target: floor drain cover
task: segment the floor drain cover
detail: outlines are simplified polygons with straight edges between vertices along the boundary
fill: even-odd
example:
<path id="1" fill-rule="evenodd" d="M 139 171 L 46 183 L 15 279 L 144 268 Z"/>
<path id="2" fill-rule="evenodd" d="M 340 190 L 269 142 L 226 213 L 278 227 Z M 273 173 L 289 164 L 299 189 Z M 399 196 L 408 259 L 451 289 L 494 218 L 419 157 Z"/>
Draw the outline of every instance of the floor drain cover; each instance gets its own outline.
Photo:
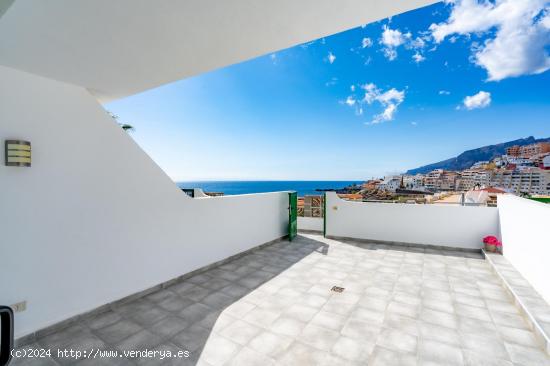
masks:
<path id="1" fill-rule="evenodd" d="M 344 288 L 343 287 L 333 286 L 331 289 L 331 291 L 335 292 L 340 293 L 344 291 Z"/>

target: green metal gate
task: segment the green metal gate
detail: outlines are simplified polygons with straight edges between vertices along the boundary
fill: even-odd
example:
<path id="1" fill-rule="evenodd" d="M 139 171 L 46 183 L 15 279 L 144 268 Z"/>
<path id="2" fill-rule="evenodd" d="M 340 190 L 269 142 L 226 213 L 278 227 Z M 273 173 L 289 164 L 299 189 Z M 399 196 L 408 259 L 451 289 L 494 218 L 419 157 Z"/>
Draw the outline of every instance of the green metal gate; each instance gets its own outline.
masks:
<path id="1" fill-rule="evenodd" d="M 292 241 L 297 235 L 297 192 L 289 192 L 289 225 L 288 230 L 289 240 Z"/>

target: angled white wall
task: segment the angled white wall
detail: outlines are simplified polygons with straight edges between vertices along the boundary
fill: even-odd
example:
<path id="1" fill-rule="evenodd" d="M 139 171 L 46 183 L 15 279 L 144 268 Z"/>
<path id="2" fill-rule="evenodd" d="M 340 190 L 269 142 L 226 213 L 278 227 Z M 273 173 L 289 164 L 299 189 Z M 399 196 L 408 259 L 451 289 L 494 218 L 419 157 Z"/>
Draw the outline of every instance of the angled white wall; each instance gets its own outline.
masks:
<path id="1" fill-rule="evenodd" d="M 498 231 L 498 208 L 439 205 L 423 205 L 355 202 L 342 200 L 333 192 L 327 192 L 326 215 L 326 235 L 331 236 L 419 244 L 423 244 L 471 249 L 480 249 L 482 245 L 482 237 L 489 235 L 496 235 Z"/>
<path id="2" fill-rule="evenodd" d="M 505 195 L 498 198 L 501 233 L 501 237 L 503 244 L 503 254 L 509 261 L 550 304 L 550 205 L 510 195 Z"/>
<path id="3" fill-rule="evenodd" d="M 194 200 L 185 195 L 109 116 L 89 93 L 81 88 L 0 66 L 0 140 L 2 144 L 0 175 L 0 304 L 10 305 L 23 300 L 27 301 L 28 310 L 16 314 L 16 338 L 101 305 L 160 283 L 216 261 L 285 235 L 288 223 L 288 197 L 286 193 L 235 196 Z M 32 143 L 32 168 L 8 167 L 4 165 L 3 142 L 12 138 L 28 140 Z"/>

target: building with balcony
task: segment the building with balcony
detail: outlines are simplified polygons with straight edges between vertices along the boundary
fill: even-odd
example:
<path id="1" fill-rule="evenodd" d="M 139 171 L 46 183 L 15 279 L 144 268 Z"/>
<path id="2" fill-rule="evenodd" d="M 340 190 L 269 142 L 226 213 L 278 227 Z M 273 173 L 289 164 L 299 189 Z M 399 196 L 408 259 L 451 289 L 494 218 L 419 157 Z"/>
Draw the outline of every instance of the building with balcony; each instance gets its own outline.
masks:
<path id="1" fill-rule="evenodd" d="M 506 154 L 511 156 L 518 157 L 528 158 L 536 155 L 550 152 L 550 143 L 546 142 L 541 142 L 537 143 L 523 146 L 513 146 L 506 149 Z"/>
<path id="2" fill-rule="evenodd" d="M 537 168 L 545 169 L 545 162 L 544 164 L 545 158 L 548 160 L 548 158 L 547 157 L 550 156 L 550 153 L 546 153 L 544 154 L 539 154 L 532 157 L 531 157 L 530 161 L 531 160 L 534 167 L 539 167 Z"/>
<path id="3" fill-rule="evenodd" d="M 550 172 L 539 168 L 524 168 L 526 169 L 505 170 L 503 169 L 494 171 L 490 180 L 490 185 L 496 187 L 500 187 L 517 194 L 531 194 L 546 195 L 550 193 Z"/>
<path id="4" fill-rule="evenodd" d="M 457 189 L 457 182 L 459 178 L 459 173 L 451 171 L 446 171 L 442 169 L 437 169 L 425 175 L 424 181 L 424 185 L 428 190 L 433 191 L 451 191 Z"/>
<path id="5" fill-rule="evenodd" d="M 420 174 L 417 174 L 413 176 L 409 175 L 405 175 L 403 178 L 403 182 L 406 189 L 418 190 L 424 188 L 424 175 Z"/>
<path id="6" fill-rule="evenodd" d="M 15 0 L 0 3 L 0 140 L 7 145 L 30 146 L 20 165 L 0 165 L 0 303 L 13 309 L 15 346 L 11 365 L 135 365 L 140 364 L 217 365 L 544 365 L 549 363 L 550 326 L 547 229 L 550 206 L 517 197 L 505 196 L 496 207 L 369 203 L 344 201 L 331 191 L 326 194 L 324 218 L 315 218 L 317 232 L 294 236 L 296 203 L 288 192 L 212 197 L 201 194 L 186 195 L 140 147 L 113 121 L 101 103 L 319 38 L 432 3 L 428 0 L 399 1 L 351 0 L 344 3 L 325 0 L 314 2 L 284 0 L 259 4 L 247 1 L 215 2 L 120 0 L 115 1 Z M 496 234 L 505 243 L 504 256 L 482 253 L 482 237 Z M 440 172 L 431 176 L 433 189 L 450 189 L 457 173 Z M 35 359 L 24 356 L 24 350 L 51 350 L 51 356 Z M 6 344 L 11 328 L 2 316 L 2 345 Z M 6 347 L 0 347 L 2 363 L 6 360 Z M 168 351 L 179 356 L 161 359 Z M 67 357 L 62 351 L 80 352 Z"/>
<path id="7" fill-rule="evenodd" d="M 534 166 L 534 162 L 531 158 L 519 157 L 509 156 L 505 156 L 505 160 L 507 165 L 513 165 L 517 167 L 522 166 Z"/>
<path id="8" fill-rule="evenodd" d="M 385 191 L 392 192 L 394 192 L 400 187 L 402 180 L 401 176 L 390 176 L 392 177 L 387 177 L 378 185 L 378 189 Z"/>
<path id="9" fill-rule="evenodd" d="M 443 169 L 438 169 L 433 171 L 432 171 L 425 175 L 424 182 L 425 187 L 429 190 L 433 191 L 437 190 L 437 182 L 443 173 Z"/>
<path id="10" fill-rule="evenodd" d="M 492 173 L 488 170 L 482 169 L 468 169 L 460 172 L 460 176 L 457 181 L 457 186 L 459 190 L 464 191 L 468 191 L 477 187 L 478 188 L 489 186 Z"/>

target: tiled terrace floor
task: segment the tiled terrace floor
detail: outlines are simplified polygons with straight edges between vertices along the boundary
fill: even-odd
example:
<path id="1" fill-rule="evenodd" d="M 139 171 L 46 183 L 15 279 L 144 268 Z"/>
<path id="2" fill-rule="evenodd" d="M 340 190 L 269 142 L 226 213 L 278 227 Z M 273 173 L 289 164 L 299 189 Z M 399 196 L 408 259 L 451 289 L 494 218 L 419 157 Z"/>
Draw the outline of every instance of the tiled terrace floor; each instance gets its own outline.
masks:
<path id="1" fill-rule="evenodd" d="M 301 235 L 293 242 L 279 242 L 182 282 L 38 340 L 26 348 L 125 349 L 189 350 L 192 356 L 187 359 L 135 359 L 117 358 L 88 360 L 42 359 L 38 364 L 140 365 L 144 364 L 203 365 L 390 365 L 549 365 L 549 360 L 485 261 L 478 254 L 336 241 L 313 235 Z M 331 292 L 333 286 L 345 287 L 342 293 Z M 20 359 L 14 365 L 28 364 Z"/>

